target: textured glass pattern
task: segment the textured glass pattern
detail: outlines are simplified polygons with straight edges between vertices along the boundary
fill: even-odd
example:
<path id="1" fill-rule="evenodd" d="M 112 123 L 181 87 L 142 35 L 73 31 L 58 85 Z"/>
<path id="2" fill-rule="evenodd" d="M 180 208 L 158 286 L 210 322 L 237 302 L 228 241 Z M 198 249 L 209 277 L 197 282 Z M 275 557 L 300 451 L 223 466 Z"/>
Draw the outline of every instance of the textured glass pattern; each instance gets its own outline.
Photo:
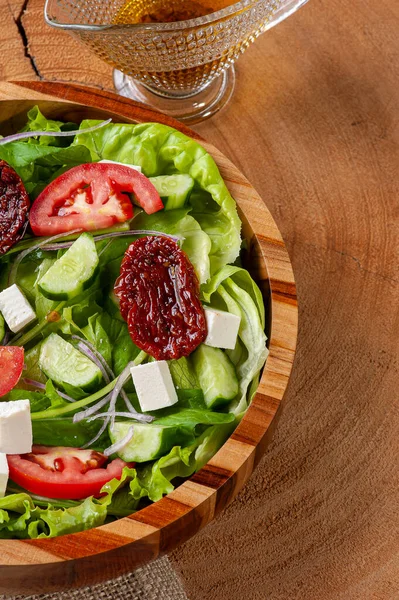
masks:
<path id="1" fill-rule="evenodd" d="M 239 56 L 266 28 L 276 11 L 285 4 L 284 0 L 245 0 L 210 15 L 182 22 L 163 24 L 142 24 L 118 25 L 112 24 L 121 7 L 125 4 L 124 0 L 97 1 L 93 0 L 48 0 L 46 19 L 48 23 L 67 29 L 93 50 L 98 56 L 124 73 L 156 89 L 159 93 L 172 94 L 189 93 L 207 84 L 223 70 L 230 66 Z M 152 6 L 150 1 L 145 4 Z"/>

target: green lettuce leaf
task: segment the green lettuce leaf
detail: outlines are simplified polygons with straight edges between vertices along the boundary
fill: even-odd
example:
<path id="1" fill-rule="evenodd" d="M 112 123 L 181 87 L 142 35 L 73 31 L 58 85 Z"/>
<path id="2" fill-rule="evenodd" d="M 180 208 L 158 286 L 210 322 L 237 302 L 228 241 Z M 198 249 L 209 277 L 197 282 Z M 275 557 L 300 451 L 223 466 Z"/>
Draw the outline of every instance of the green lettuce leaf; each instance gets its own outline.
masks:
<path id="1" fill-rule="evenodd" d="M 131 491 L 131 482 L 137 478 L 137 471 L 133 468 L 125 467 L 122 472 L 122 475 L 120 479 L 114 479 L 105 484 L 101 491 L 104 495 L 98 500 L 101 504 L 107 507 L 107 511 L 109 515 L 120 517 L 127 516 L 137 510 L 140 498 L 146 495 L 145 490 L 142 489 L 141 494 L 139 492 L 136 498 Z"/>
<path id="2" fill-rule="evenodd" d="M 41 136 L 37 138 L 29 138 L 13 142 L 0 146 L 0 159 L 6 160 L 17 172 L 23 180 L 27 191 L 34 199 L 52 179 L 71 167 L 84 163 L 91 162 L 90 153 L 86 147 L 77 145 L 71 145 L 74 136 L 68 137 Z M 22 131 L 52 131 L 56 132 L 76 129 L 76 125 L 72 123 L 65 123 L 45 118 L 36 105 L 28 113 L 28 122 Z"/>
<path id="3" fill-rule="evenodd" d="M 208 461 L 221 447 L 234 430 L 238 422 L 235 418 L 232 422 L 210 426 L 191 445 L 184 448 L 176 446 L 167 454 L 151 464 L 138 468 L 136 477 L 130 482 L 131 493 L 138 499 L 146 496 L 155 503 L 163 496 L 173 491 L 175 486 L 173 482 L 176 478 L 187 478 L 204 466 Z"/>
<path id="4" fill-rule="evenodd" d="M 238 267 L 226 266 L 213 277 L 202 289 L 202 294 L 205 300 L 215 307 L 239 316 L 241 320 L 237 343 L 235 349 L 226 351 L 230 359 L 235 366 L 239 380 L 239 396 L 230 404 L 230 410 L 236 414 L 240 414 L 245 411 L 253 395 L 260 372 L 266 360 L 268 353 L 266 346 L 266 336 L 264 332 L 265 314 L 263 300 L 260 290 L 247 271 Z"/>
<path id="5" fill-rule="evenodd" d="M 211 275 L 226 264 L 234 262 L 239 254 L 241 242 L 240 234 L 241 226 L 235 203 L 226 186 L 213 159 L 197 142 L 174 129 L 157 123 L 146 123 L 137 125 L 121 124 L 111 124 L 91 133 L 77 135 L 73 144 L 86 146 L 89 150 L 93 161 L 107 159 L 139 165 L 145 175 L 150 176 L 171 173 L 186 173 L 192 176 L 195 181 L 195 187 L 200 193 L 191 195 L 190 201 L 194 209 L 192 216 L 197 220 L 201 228 L 211 239 L 210 270 Z M 81 128 L 90 127 L 99 121 L 87 120 L 81 123 Z M 194 206 L 191 199 L 196 198 Z"/>
<path id="6" fill-rule="evenodd" d="M 35 106 L 27 112 L 28 121 L 22 130 L 22 132 L 32 131 L 34 132 L 38 131 L 55 132 L 76 130 L 77 125 L 73 123 L 67 123 L 46 118 L 41 112 L 38 106 Z M 39 136 L 39 138 L 28 138 L 24 141 L 29 144 L 37 144 L 49 146 L 69 146 L 74 137 L 63 137 Z"/>
<path id="7" fill-rule="evenodd" d="M 234 422 L 234 414 L 228 413 L 220 413 L 208 410 L 192 409 L 185 408 L 175 409 L 172 411 L 173 407 L 171 407 L 168 414 L 156 419 L 157 420 L 153 422 L 157 425 L 172 426 L 178 425 L 188 427 L 195 427 L 200 424 L 211 425 L 215 425 Z"/>
<path id="8" fill-rule="evenodd" d="M 19 493 L 6 496 L 0 499 L 0 539 L 17 538 L 23 539 L 34 538 L 47 538 L 70 533 L 74 533 L 95 527 L 103 524 L 107 515 L 107 507 L 89 497 L 77 505 L 66 508 L 54 508 L 49 504 L 47 508 L 41 508 L 35 504 L 31 497 L 25 493 Z"/>
<path id="9" fill-rule="evenodd" d="M 191 448 L 182 448 L 176 445 L 167 455 L 162 457 L 147 467 L 138 472 L 137 479 L 132 482 L 131 489 L 133 495 L 137 496 L 139 490 L 143 498 L 144 494 L 141 488 L 144 488 L 146 496 L 154 502 L 158 501 L 163 496 L 173 491 L 174 487 L 172 480 L 178 477 L 189 477 L 195 470 L 195 463 L 192 459 L 192 452 Z"/>
<path id="10" fill-rule="evenodd" d="M 219 285 L 225 281 L 228 278 L 232 277 L 237 285 L 238 285 L 250 295 L 258 310 L 263 329 L 265 326 L 265 308 L 262 294 L 258 286 L 253 279 L 248 271 L 239 267 L 231 265 L 228 265 L 222 269 L 209 281 L 205 285 L 201 286 L 201 294 L 205 302 L 210 303 L 212 295 L 217 289 Z"/>

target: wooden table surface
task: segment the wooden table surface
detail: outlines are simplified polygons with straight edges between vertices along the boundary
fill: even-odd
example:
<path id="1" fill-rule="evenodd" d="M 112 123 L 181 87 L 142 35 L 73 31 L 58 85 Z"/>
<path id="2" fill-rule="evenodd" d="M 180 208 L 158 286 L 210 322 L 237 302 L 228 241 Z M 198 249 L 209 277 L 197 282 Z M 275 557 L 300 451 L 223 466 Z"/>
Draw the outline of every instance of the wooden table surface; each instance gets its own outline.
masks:
<path id="1" fill-rule="evenodd" d="M 175 566 L 181 574 L 190 600 L 358 600 L 399 598 L 399 509 L 398 320 L 399 96 L 399 3 L 395 0 L 312 0 L 294 16 L 259 39 L 238 62 L 236 92 L 228 109 L 195 129 L 229 156 L 257 188 L 275 218 L 288 246 L 298 285 L 300 316 L 299 343 L 295 367 L 274 439 L 251 481 L 223 515 L 171 556 Z M 0 0 L 3 25 L 0 32 L 0 79 L 56 79 L 85 83 L 112 89 L 111 70 L 66 34 L 54 32 L 42 23 L 43 0 Z"/>

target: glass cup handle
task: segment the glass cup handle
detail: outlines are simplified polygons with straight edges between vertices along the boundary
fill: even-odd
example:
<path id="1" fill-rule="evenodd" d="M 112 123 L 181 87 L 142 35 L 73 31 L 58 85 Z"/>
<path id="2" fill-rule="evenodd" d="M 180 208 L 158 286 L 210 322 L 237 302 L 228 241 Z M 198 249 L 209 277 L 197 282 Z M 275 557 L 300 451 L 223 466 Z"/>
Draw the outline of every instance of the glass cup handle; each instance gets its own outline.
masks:
<path id="1" fill-rule="evenodd" d="M 264 27 L 262 31 L 266 31 L 277 25 L 298 10 L 302 5 L 306 4 L 308 0 L 283 0 L 279 3 L 279 7 L 273 15 L 273 16 Z"/>

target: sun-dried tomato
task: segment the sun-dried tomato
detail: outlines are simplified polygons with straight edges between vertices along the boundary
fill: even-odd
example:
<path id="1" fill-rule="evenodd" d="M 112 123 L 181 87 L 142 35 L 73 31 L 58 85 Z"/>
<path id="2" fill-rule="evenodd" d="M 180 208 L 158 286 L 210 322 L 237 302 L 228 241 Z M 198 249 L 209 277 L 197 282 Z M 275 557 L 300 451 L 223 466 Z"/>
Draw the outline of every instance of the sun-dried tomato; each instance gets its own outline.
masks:
<path id="1" fill-rule="evenodd" d="M 0 255 L 6 252 L 18 241 L 22 238 L 25 232 L 28 221 L 28 213 L 30 205 L 29 198 L 22 181 L 18 175 L 6 161 L 0 160 Z"/>
<path id="2" fill-rule="evenodd" d="M 138 240 L 131 244 L 125 254 L 121 267 L 120 276 L 115 283 L 115 292 L 120 301 L 121 314 L 127 322 L 130 335 L 136 345 L 158 360 L 176 359 L 188 355 L 201 343 L 205 340 L 207 333 L 204 311 L 199 298 L 199 284 L 193 267 L 186 255 L 173 240 L 160 236 L 149 236 Z"/>

